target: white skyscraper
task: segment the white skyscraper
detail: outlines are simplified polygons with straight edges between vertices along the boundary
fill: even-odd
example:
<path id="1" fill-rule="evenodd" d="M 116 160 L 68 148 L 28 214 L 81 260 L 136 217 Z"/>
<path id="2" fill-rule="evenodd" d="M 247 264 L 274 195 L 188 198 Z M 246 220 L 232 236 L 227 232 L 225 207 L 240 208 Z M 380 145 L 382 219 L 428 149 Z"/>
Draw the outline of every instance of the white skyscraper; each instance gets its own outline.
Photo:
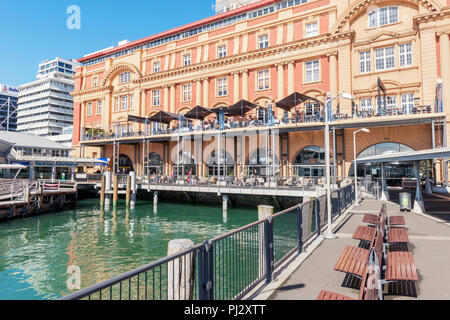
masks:
<path id="1" fill-rule="evenodd" d="M 64 128 L 73 126 L 73 98 L 69 93 L 74 90 L 74 82 L 73 77 L 75 70 L 79 65 L 75 60 L 69 60 L 58 58 L 52 60 L 47 60 L 40 63 L 37 75 L 38 80 L 31 83 L 25 84 L 19 87 L 18 113 L 17 120 L 17 132 L 31 133 L 42 136 L 51 136 L 63 134 Z"/>

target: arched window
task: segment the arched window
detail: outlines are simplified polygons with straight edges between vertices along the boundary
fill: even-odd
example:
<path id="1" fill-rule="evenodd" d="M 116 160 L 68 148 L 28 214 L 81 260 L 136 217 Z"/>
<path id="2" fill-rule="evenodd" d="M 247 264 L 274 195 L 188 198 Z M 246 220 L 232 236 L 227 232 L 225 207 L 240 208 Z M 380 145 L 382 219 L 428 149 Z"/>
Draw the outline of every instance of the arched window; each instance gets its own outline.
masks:
<path id="1" fill-rule="evenodd" d="M 296 157 L 293 163 L 294 175 L 302 177 L 323 177 L 325 169 L 325 149 L 319 146 L 308 146 L 299 152 Z M 331 153 L 332 156 L 332 150 Z"/>
<path id="2" fill-rule="evenodd" d="M 151 175 L 154 174 L 161 174 L 163 171 L 163 162 L 161 156 L 157 153 L 153 152 L 147 157 L 146 166 L 146 172 Z"/>
<path id="3" fill-rule="evenodd" d="M 219 163 L 220 165 L 220 175 L 222 176 L 227 175 L 227 176 L 231 174 L 234 170 L 234 160 L 230 153 L 224 150 L 221 150 L 221 155 L 220 159 L 218 159 L 216 151 L 214 150 L 211 154 L 207 161 L 208 171 L 211 176 L 215 176 L 219 175 Z"/>
<path id="4" fill-rule="evenodd" d="M 260 148 L 251 153 L 248 160 L 247 167 L 247 173 L 250 175 L 265 176 L 269 176 L 278 173 L 279 169 L 279 159 L 277 155 L 272 152 L 272 150 L 268 150 L 268 153 L 266 148 Z"/>
<path id="5" fill-rule="evenodd" d="M 401 180 L 404 178 L 414 178 L 414 168 L 412 164 L 393 163 L 385 164 L 385 172 L 387 180 L 387 184 L 391 186 L 401 185 Z M 361 159 L 373 156 L 383 155 L 408 151 L 415 151 L 411 147 L 398 143 L 388 142 L 390 143 L 382 143 L 371 146 L 360 153 L 357 157 L 357 159 Z M 372 179 L 381 179 L 381 165 L 377 164 L 358 164 L 357 169 L 357 174 L 360 178 L 364 177 Z M 352 164 L 349 172 L 349 176 L 354 178 L 354 165 Z"/>

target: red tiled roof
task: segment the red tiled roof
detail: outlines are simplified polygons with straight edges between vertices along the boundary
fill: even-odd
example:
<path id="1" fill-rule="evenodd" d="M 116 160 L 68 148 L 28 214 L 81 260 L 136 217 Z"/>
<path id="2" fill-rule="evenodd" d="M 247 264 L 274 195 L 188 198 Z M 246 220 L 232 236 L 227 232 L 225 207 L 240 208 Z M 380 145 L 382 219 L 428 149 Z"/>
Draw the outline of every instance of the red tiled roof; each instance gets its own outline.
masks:
<path id="1" fill-rule="evenodd" d="M 206 24 L 220 20 L 249 11 L 272 4 L 274 4 L 284 0 L 264 0 L 251 4 L 207 18 L 176 28 L 151 36 L 138 40 L 129 43 L 124 45 L 113 48 L 93 54 L 89 55 L 78 60 L 78 62 L 82 63 L 88 60 L 94 59 L 99 57 L 113 53 L 131 48 L 139 45 L 165 37 L 197 27 Z"/>

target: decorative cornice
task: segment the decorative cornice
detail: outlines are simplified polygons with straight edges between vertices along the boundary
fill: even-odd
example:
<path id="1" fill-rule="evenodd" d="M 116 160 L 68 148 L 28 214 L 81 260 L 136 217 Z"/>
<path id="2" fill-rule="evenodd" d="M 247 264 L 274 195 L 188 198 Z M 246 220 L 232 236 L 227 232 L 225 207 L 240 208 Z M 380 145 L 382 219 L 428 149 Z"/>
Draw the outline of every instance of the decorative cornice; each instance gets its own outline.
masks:
<path id="1" fill-rule="evenodd" d="M 416 16 L 413 19 L 414 23 L 417 24 L 426 23 L 426 22 L 439 20 L 450 17 L 450 7 L 447 9 L 446 7 L 444 11 L 428 13 Z"/>

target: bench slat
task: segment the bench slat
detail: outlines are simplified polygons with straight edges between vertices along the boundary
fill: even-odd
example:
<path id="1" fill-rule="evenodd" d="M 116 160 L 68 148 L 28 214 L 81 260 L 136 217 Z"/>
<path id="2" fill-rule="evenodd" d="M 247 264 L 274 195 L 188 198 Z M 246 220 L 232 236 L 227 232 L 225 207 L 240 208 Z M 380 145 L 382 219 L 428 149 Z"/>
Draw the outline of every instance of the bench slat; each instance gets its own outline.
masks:
<path id="1" fill-rule="evenodd" d="M 317 300 L 355 300 L 347 296 L 340 294 L 328 291 L 322 290 L 319 294 Z"/>
<path id="2" fill-rule="evenodd" d="M 418 281 L 418 277 L 416 268 L 414 263 L 413 254 L 410 252 L 395 251 L 397 252 L 388 252 L 387 258 L 386 281 L 392 281 L 401 280 Z"/>
<path id="3" fill-rule="evenodd" d="M 406 228 L 391 228 L 389 229 L 388 238 L 388 242 L 389 244 L 394 243 L 407 243 L 411 242 L 409 240 L 408 233 Z"/>

